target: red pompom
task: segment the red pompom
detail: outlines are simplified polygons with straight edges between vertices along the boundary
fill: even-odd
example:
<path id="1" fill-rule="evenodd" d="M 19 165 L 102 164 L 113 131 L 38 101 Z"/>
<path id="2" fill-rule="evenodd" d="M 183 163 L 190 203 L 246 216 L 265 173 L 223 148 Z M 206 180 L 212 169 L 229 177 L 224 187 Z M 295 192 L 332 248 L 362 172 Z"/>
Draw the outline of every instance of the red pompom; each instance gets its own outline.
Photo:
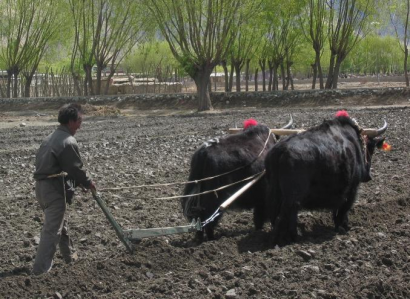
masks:
<path id="1" fill-rule="evenodd" d="M 349 117 L 349 116 L 348 112 L 344 110 L 339 110 L 341 111 L 336 112 L 335 117 Z"/>
<path id="2" fill-rule="evenodd" d="M 243 122 L 243 126 L 245 130 L 246 129 L 252 126 L 256 126 L 258 123 L 255 119 L 251 118 L 246 120 Z"/>

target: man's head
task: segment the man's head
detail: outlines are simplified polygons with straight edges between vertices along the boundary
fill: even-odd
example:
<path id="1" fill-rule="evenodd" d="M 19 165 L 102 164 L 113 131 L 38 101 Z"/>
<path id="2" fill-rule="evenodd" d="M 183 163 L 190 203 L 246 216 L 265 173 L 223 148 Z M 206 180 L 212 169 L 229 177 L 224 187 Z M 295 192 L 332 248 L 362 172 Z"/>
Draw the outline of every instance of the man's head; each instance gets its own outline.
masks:
<path id="1" fill-rule="evenodd" d="M 58 116 L 58 122 L 62 125 L 66 126 L 69 130 L 72 136 L 73 135 L 74 136 L 76 132 L 80 127 L 82 122 L 82 115 L 83 113 L 82 108 L 80 104 L 73 103 L 71 104 L 67 104 L 60 108 Z"/>

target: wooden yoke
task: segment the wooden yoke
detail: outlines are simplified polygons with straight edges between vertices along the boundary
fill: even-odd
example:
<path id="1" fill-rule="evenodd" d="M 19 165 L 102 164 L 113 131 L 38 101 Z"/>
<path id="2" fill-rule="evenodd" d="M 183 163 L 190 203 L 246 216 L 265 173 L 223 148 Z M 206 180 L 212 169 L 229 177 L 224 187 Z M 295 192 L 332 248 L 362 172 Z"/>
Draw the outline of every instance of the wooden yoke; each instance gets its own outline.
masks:
<path id="1" fill-rule="evenodd" d="M 280 136 L 285 135 L 289 135 L 296 134 L 306 131 L 302 129 L 284 129 L 278 128 L 280 129 L 271 129 L 271 132 L 276 135 Z M 231 134 L 233 134 L 238 133 L 243 131 L 243 128 L 229 128 L 228 132 Z"/>

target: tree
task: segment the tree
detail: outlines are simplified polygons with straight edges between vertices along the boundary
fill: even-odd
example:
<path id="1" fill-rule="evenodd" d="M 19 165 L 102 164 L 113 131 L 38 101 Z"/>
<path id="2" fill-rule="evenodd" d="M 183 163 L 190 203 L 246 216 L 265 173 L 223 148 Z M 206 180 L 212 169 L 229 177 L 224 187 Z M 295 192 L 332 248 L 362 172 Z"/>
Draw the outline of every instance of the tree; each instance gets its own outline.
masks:
<path id="1" fill-rule="evenodd" d="M 301 34 L 297 20 L 297 16 L 299 15 L 302 2 L 299 0 L 286 1 L 288 2 L 276 1 L 269 1 L 266 7 L 268 11 L 267 16 L 267 22 L 269 25 L 267 32 L 267 36 L 270 42 L 269 49 L 270 53 L 268 57 L 268 62 L 270 71 L 269 90 L 278 90 L 278 68 L 281 67 L 282 84 L 284 89 L 286 88 L 285 75 L 285 63 L 287 70 L 289 66 L 289 75 L 292 62 L 292 57 L 300 35 Z"/>
<path id="2" fill-rule="evenodd" d="M 370 5 L 372 0 L 328 0 L 329 12 L 329 35 L 328 33 L 330 52 L 331 51 L 328 75 L 325 87 L 327 89 L 336 89 L 337 87 L 340 68 L 343 61 L 359 41 L 365 37 L 367 33 L 366 26 L 368 25 L 367 21 L 371 9 Z"/>
<path id="3" fill-rule="evenodd" d="M 404 54 L 403 67 L 406 82 L 406 86 L 409 87 L 408 62 L 408 56 L 409 52 L 408 49 L 410 37 L 409 21 L 410 13 L 410 0 L 389 0 L 389 9 L 391 18 L 391 22 L 395 29 L 396 36 L 398 40 L 401 45 L 401 49 Z"/>
<path id="4" fill-rule="evenodd" d="M 326 30 L 325 26 L 327 18 L 327 14 L 326 5 L 327 0 L 308 0 L 307 7 L 307 27 L 308 31 L 304 30 L 306 25 L 303 19 L 301 27 L 306 38 L 306 39 L 310 41 L 313 48 L 315 52 L 315 61 L 312 66 L 313 70 L 312 89 L 315 89 L 317 76 L 319 79 L 320 89 L 323 89 L 324 87 L 323 75 L 321 63 L 321 58 L 323 51 L 324 45 L 326 38 Z"/>
<path id="5" fill-rule="evenodd" d="M 84 90 L 84 96 L 89 94 L 93 95 L 94 91 L 92 79 L 92 68 L 95 62 L 94 54 L 97 43 L 97 39 L 94 38 L 95 33 L 98 29 L 95 25 L 95 21 L 98 17 L 97 9 L 93 0 L 69 0 L 70 7 L 73 20 L 74 30 L 74 39 L 71 60 L 71 70 L 74 82 L 78 82 L 78 77 L 79 75 L 76 67 L 77 61 L 83 68 L 85 75 L 83 90 Z"/>
<path id="6" fill-rule="evenodd" d="M 130 51 L 134 45 L 143 39 L 148 31 L 148 27 L 139 1 L 133 0 L 100 0 L 98 8 L 98 16 L 96 28 L 94 36 L 96 40 L 96 45 L 94 49 L 94 56 L 97 68 L 96 73 L 96 94 L 101 94 L 101 75 L 103 70 L 110 64 L 110 71 L 104 93 L 108 93 L 109 82 L 115 72 L 118 65 Z"/>
<path id="7" fill-rule="evenodd" d="M 401 48 L 401 44 L 397 43 L 397 39 L 392 36 L 380 36 L 376 34 L 372 34 L 367 36 L 354 48 L 349 56 L 345 60 L 342 65 L 342 71 L 358 74 L 391 74 L 401 72 L 402 68 L 402 63 L 404 55 Z"/>
<path id="8" fill-rule="evenodd" d="M 41 4 L 41 17 L 36 18 L 33 23 L 33 29 L 31 35 L 33 39 L 31 53 L 27 60 L 26 65 L 22 68 L 22 73 L 24 77 L 24 97 L 30 97 L 30 88 L 34 74 L 35 74 L 44 55 L 48 49 L 50 43 L 56 39 L 57 33 L 63 25 L 63 21 L 60 12 L 65 9 L 62 7 L 63 3 L 58 2 L 50 0 L 52 1 L 44 1 Z"/>
<path id="9" fill-rule="evenodd" d="M 181 74 L 182 70 L 179 64 L 175 59 L 172 53 L 169 48 L 168 43 L 165 41 L 152 40 L 154 41 L 148 41 L 139 45 L 140 46 L 135 47 L 125 59 L 122 65 L 126 68 L 127 72 L 139 73 L 145 76 L 154 76 L 158 77 L 160 74 L 157 73 L 158 70 L 161 74 L 163 68 L 169 69 L 173 70 L 174 74 Z"/>
<path id="10" fill-rule="evenodd" d="M 266 92 L 266 66 L 268 58 L 270 54 L 270 39 L 266 36 L 264 37 L 263 37 L 261 41 L 261 45 L 258 50 L 258 64 L 261 69 L 262 75 L 262 90 Z M 256 68 L 255 75 L 255 91 L 259 90 L 258 89 L 257 70 Z"/>
<path id="11" fill-rule="evenodd" d="M 244 19 L 250 18 L 254 10 L 257 5 L 257 1 L 237 0 L 226 1 L 222 0 L 200 0 L 196 1 L 188 0 L 145 0 L 146 6 L 152 14 L 157 23 L 163 36 L 167 41 L 174 56 L 181 64 L 195 82 L 197 88 L 198 100 L 198 111 L 213 110 L 209 92 L 210 75 L 216 65 L 226 56 L 232 45 L 237 35 L 237 30 Z"/>
<path id="12" fill-rule="evenodd" d="M 57 2 L 53 0 L 40 0 L 36 1 L 28 0 L 6 0 L 1 2 L 1 36 L 4 46 L 0 53 L 0 57 L 7 71 L 8 78 L 7 83 L 7 97 L 11 97 L 11 89 L 12 79 L 14 76 L 14 82 L 12 91 L 12 97 L 17 97 L 18 93 L 18 75 L 25 69 L 26 85 L 25 92 L 28 96 L 31 80 L 46 49 L 48 43 L 55 33 L 58 28 L 56 21 L 58 18 Z"/>
<path id="13" fill-rule="evenodd" d="M 241 71 L 246 62 L 249 70 L 249 66 L 250 58 L 253 56 L 259 45 L 260 44 L 256 41 L 260 41 L 262 37 L 261 31 L 257 29 L 258 22 L 253 18 L 251 19 L 246 19 L 242 21 L 238 30 L 237 36 L 233 45 L 230 52 L 230 60 L 236 75 L 236 91 L 239 92 L 241 91 Z"/>

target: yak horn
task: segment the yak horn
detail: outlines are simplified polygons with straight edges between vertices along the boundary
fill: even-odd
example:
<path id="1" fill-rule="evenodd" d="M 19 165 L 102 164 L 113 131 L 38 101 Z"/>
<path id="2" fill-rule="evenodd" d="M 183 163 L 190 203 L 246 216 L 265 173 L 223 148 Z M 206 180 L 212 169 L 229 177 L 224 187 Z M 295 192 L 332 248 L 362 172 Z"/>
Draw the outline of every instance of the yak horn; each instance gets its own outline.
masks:
<path id="1" fill-rule="evenodd" d="M 289 129 L 292 127 L 293 123 L 293 118 L 291 114 L 290 115 L 290 119 L 288 123 L 289 124 L 287 124 L 281 128 L 277 129 L 271 129 L 271 132 L 277 135 L 290 135 L 292 134 L 301 132 L 301 130 L 297 130 Z M 243 131 L 243 128 L 237 128 L 235 125 L 235 128 L 229 128 L 228 132 L 231 134 L 239 133 L 239 132 Z"/>
<path id="2" fill-rule="evenodd" d="M 373 138 L 379 136 L 384 133 L 387 129 L 388 125 L 386 121 L 384 119 L 384 124 L 381 128 L 375 129 L 363 129 L 361 133 L 363 135 L 367 135 L 369 137 Z"/>
<path id="3" fill-rule="evenodd" d="M 293 122 L 293 118 L 291 113 L 290 115 L 290 121 L 287 123 L 289 124 L 287 124 L 280 129 L 288 129 L 292 128 Z"/>

